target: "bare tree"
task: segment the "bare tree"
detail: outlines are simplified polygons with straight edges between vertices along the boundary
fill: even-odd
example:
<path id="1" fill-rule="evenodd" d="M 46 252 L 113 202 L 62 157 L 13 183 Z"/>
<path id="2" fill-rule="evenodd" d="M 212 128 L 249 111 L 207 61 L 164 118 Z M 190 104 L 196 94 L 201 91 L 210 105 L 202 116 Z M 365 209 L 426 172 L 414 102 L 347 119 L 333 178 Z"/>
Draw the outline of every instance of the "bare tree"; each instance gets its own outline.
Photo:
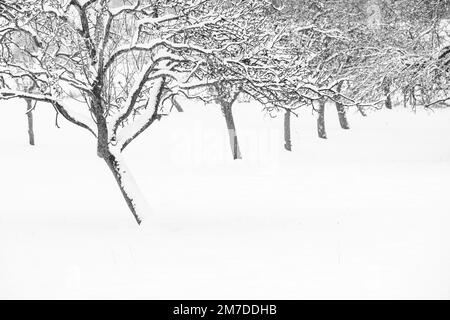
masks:
<path id="1" fill-rule="evenodd" d="M 237 99 L 239 93 L 239 88 L 235 88 L 235 90 L 230 89 L 230 90 L 226 88 L 226 85 L 218 83 L 214 86 L 217 93 L 217 100 L 221 107 L 222 112 L 224 116 L 228 132 L 231 150 L 233 158 L 234 160 L 242 158 L 240 149 L 232 110 L 233 105 Z"/>
<path id="2" fill-rule="evenodd" d="M 317 126 L 318 134 L 319 138 L 326 139 L 327 139 L 327 137 L 325 125 L 325 99 L 319 99 L 318 102 L 318 109 Z"/>

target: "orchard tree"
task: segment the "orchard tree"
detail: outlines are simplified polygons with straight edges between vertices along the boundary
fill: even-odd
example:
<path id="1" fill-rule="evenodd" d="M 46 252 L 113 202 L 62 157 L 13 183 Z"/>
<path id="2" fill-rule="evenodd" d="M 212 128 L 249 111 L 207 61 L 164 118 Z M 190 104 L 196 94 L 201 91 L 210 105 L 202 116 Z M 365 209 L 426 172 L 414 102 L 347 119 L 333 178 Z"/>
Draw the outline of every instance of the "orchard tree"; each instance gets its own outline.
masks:
<path id="1" fill-rule="evenodd" d="M 348 11 L 346 3 L 338 1 L 331 3 L 324 1 L 284 1 L 280 8 L 280 18 L 273 23 L 276 29 L 276 41 L 273 49 L 270 54 L 278 60 L 275 69 L 277 73 L 277 78 L 284 79 L 285 85 L 283 94 L 287 103 L 284 115 L 285 148 L 291 151 L 290 130 L 290 124 L 291 114 L 295 114 L 295 110 L 306 105 L 311 105 L 318 115 L 317 122 L 319 138 L 326 138 L 325 121 L 324 113 L 326 101 L 334 102 L 338 111 L 339 121 L 343 129 L 350 129 L 346 116 L 346 108 L 351 104 L 357 104 L 353 101 L 345 101 L 347 105 L 343 103 L 342 87 L 347 78 L 343 71 L 350 55 L 349 50 L 354 39 L 347 32 L 348 27 L 343 19 Z"/>
<path id="2" fill-rule="evenodd" d="M 0 74 L 5 77 L 26 77 L 33 82 L 34 91 L 2 88 L 0 92 L 0 99 L 22 98 L 52 105 L 69 122 L 90 132 L 97 142 L 97 155 L 104 160 L 113 174 L 123 196 L 136 221 L 140 224 L 147 209 L 144 198 L 134 184 L 133 179 L 122 158 L 122 153 L 130 143 L 161 117 L 160 108 L 163 102 L 177 95 L 222 81 L 209 72 L 211 65 L 227 68 L 245 54 L 251 44 L 228 37 L 226 29 L 221 33 L 210 33 L 211 29 L 220 30 L 231 24 L 243 34 L 253 32 L 256 19 L 263 16 L 265 11 L 271 9 L 271 4 L 261 0 L 241 0 L 230 6 L 216 1 L 194 0 L 144 0 L 112 2 L 108 0 L 74 0 L 60 1 L 52 0 L 20 1 L 1 0 L 1 10 L 2 27 L 0 31 L 1 61 Z M 73 110 L 73 92 L 85 100 L 85 110 Z M 35 44 L 30 48 L 15 40 L 19 37 L 28 39 Z M 31 60 L 31 64 L 13 60 L 18 53 L 25 60 Z M 216 41 L 218 34 L 222 37 L 220 42 Z M 6 14 L 14 19 L 5 19 Z"/>
<path id="3" fill-rule="evenodd" d="M 35 89 L 34 81 L 27 75 L 21 72 L 13 74 L 8 69 L 3 69 L 0 78 L 0 88 L 7 89 L 16 88 L 23 91 L 31 92 Z M 0 1 L 0 29 L 4 30 L 14 22 L 15 18 L 13 12 L 21 7 L 19 3 L 14 3 L 8 4 Z M 28 128 L 28 136 L 29 144 L 33 146 L 35 145 L 35 139 L 33 119 L 33 112 L 37 104 L 31 100 L 33 99 L 25 98 L 26 106 L 26 112 Z M 21 64 L 30 68 L 33 62 L 29 57 L 21 55 L 19 50 L 15 48 L 11 48 L 11 51 L 8 53 L 9 57 L 9 62 L 16 65 Z M 32 37 L 21 37 L 18 35 L 12 35 L 15 43 L 28 50 L 33 50 L 36 43 Z"/>
<path id="4" fill-rule="evenodd" d="M 439 62 L 437 56 L 444 43 L 444 39 L 440 30 L 448 17 L 450 6 L 449 0 L 413 1 L 371 0 L 371 7 L 377 14 L 378 23 L 361 30 L 359 49 L 361 53 L 356 56 L 359 62 L 355 65 L 357 69 L 350 70 L 349 77 L 353 78 L 352 87 L 357 97 L 364 102 L 374 101 L 377 108 L 383 106 L 388 109 L 392 108 L 394 103 L 393 97 L 401 95 L 405 106 L 409 103 L 414 109 L 419 102 L 426 106 L 433 105 L 432 100 L 446 95 L 448 91 L 448 82 L 445 75 L 445 70 Z"/>

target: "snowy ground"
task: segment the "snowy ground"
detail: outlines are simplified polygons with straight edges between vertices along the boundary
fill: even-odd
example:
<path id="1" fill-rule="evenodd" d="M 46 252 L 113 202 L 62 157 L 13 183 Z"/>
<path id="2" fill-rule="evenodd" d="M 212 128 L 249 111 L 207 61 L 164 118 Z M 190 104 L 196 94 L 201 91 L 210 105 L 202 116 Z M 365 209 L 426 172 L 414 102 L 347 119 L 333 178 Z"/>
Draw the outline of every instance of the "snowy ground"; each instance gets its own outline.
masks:
<path id="1" fill-rule="evenodd" d="M 335 110 L 330 105 L 327 110 L 328 141 L 317 139 L 314 119 L 307 109 L 293 123 L 293 153 L 285 152 L 282 147 L 282 117 L 270 119 L 256 105 L 244 104 L 234 110 L 244 161 L 231 161 L 224 120 L 217 107 L 198 105 L 186 107 L 186 113 L 174 113 L 151 128 L 126 150 L 125 158 L 153 209 L 153 215 L 141 229 L 135 224 L 106 165 L 96 157 L 95 142 L 88 133 L 61 120 L 61 129 L 53 128 L 54 116 L 51 106 L 38 106 L 36 117 L 36 147 L 27 147 L 25 105 L 21 103 L 1 102 L 0 142 L 1 146 L 0 221 L 0 298 L 142 298 L 195 299 L 406 298 L 450 298 L 450 202 L 447 198 L 450 188 L 450 109 L 434 113 L 422 111 L 415 114 L 400 109 L 375 113 L 366 118 L 350 112 L 351 131 L 340 130 Z"/>

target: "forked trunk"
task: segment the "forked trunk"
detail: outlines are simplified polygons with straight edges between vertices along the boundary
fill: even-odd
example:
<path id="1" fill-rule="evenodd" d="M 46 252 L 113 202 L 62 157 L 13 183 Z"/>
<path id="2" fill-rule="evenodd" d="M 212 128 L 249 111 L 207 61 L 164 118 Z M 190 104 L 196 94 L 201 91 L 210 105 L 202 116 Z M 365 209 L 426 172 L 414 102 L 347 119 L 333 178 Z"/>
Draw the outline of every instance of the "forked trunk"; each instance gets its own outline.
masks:
<path id="1" fill-rule="evenodd" d="M 113 154 L 109 152 L 103 158 L 107 164 L 113 174 L 115 179 L 126 202 L 136 221 L 140 225 L 146 213 L 149 213 L 150 210 L 144 198 L 141 194 L 137 187 L 131 174 L 123 161 L 120 157 Z"/>
<path id="2" fill-rule="evenodd" d="M 325 101 L 324 99 L 320 99 L 319 102 L 319 106 L 317 124 L 318 136 L 323 139 L 327 139 L 326 131 L 325 126 L 325 114 L 324 116 L 325 108 Z"/>
<path id="3" fill-rule="evenodd" d="M 284 120 L 284 138 L 285 142 L 284 146 L 286 150 L 291 151 L 292 151 L 291 134 L 291 112 L 288 110 L 285 111 Z"/>
<path id="4" fill-rule="evenodd" d="M 232 153 L 233 159 L 242 159 L 237 136 L 233 117 L 232 110 L 232 105 L 227 103 L 227 104 L 222 103 L 222 110 L 225 118 L 228 131 L 230 144 Z"/>
<path id="5" fill-rule="evenodd" d="M 35 145 L 34 129 L 33 122 L 33 108 L 31 99 L 26 99 L 27 107 L 27 112 L 28 128 L 29 144 L 33 146 Z"/>

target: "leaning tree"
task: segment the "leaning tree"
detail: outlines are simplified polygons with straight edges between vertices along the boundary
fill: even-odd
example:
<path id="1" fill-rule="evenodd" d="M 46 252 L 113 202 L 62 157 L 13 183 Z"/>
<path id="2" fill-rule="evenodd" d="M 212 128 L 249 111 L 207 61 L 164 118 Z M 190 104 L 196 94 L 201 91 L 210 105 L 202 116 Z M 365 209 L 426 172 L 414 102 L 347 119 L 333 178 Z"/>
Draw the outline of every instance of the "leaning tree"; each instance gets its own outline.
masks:
<path id="1" fill-rule="evenodd" d="M 263 17 L 265 11 L 273 7 L 265 0 L 241 0 L 230 6 L 216 1 L 200 0 L 137 0 L 133 1 L 87 0 L 69 0 L 65 1 L 49 0 L 0 0 L 2 25 L 0 32 L 0 75 L 7 78 L 19 75 L 32 81 L 34 88 L 32 92 L 25 90 L 0 89 L 0 99 L 24 98 L 51 105 L 68 121 L 90 132 L 96 140 L 98 156 L 104 160 L 113 174 L 123 196 L 136 221 L 140 224 L 147 209 L 145 200 L 133 182 L 132 177 L 122 158 L 122 153 L 130 143 L 161 117 L 160 106 L 167 100 L 181 93 L 189 95 L 200 87 L 212 85 L 218 81 L 210 70 L 212 65 L 227 69 L 231 61 L 243 56 L 250 46 L 245 40 L 239 41 L 223 32 L 219 43 L 209 29 L 219 30 L 225 25 L 232 25 L 244 34 L 254 32 L 253 24 L 257 23 L 257 17 Z M 74 110 L 73 96 L 81 97 L 85 102 L 83 110 Z M 16 40 L 19 36 L 33 42 L 33 46 L 25 46 Z M 14 18 L 7 21 L 3 17 L 6 12 Z M 12 60 L 19 54 L 27 59 Z M 28 60 L 33 62 L 25 64 L 21 60 Z"/>

